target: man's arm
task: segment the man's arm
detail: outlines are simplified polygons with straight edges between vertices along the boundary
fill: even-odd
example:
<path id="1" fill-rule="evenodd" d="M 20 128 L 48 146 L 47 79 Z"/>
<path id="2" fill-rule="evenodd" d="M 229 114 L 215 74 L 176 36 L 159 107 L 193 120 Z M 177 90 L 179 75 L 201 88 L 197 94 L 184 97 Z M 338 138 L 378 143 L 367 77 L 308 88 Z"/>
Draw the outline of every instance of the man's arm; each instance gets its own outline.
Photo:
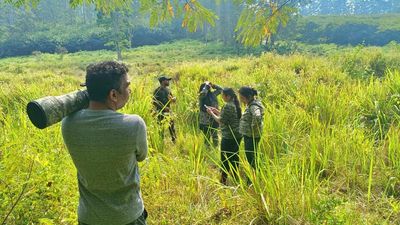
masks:
<path id="1" fill-rule="evenodd" d="M 146 125 L 143 119 L 139 117 L 138 126 L 137 124 L 136 141 L 136 158 L 138 162 L 142 161 L 146 159 L 148 150 L 147 137 L 147 130 Z"/>
<path id="2" fill-rule="evenodd" d="M 212 93 L 216 94 L 214 95 L 217 96 L 222 93 L 223 89 L 223 88 L 218 85 L 214 84 L 211 86 L 216 90 Z"/>
<path id="3" fill-rule="evenodd" d="M 161 89 L 158 88 L 154 91 L 153 96 L 153 102 L 154 108 L 155 106 L 158 110 L 159 109 L 163 108 L 163 106 L 160 100 L 159 90 Z"/>
<path id="4" fill-rule="evenodd" d="M 176 96 L 175 98 L 171 91 L 169 91 L 168 97 L 169 103 L 175 103 L 176 101 Z"/>

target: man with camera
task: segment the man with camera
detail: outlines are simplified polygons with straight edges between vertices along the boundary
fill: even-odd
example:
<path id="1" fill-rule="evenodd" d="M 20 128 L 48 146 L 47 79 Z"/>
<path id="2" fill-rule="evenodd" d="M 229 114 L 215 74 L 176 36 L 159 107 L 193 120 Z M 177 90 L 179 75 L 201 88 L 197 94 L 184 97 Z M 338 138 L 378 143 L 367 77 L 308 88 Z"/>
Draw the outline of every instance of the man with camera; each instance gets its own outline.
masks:
<path id="1" fill-rule="evenodd" d="M 79 193 L 78 222 L 82 225 L 145 225 L 147 215 L 141 195 L 138 162 L 145 160 L 148 151 L 147 142 L 146 125 L 141 116 L 118 113 L 117 110 L 121 109 L 128 101 L 130 94 L 130 81 L 128 75 L 128 68 L 123 64 L 117 62 L 109 61 L 87 66 L 86 85 L 89 96 L 89 107 L 67 116 L 62 123 L 62 133 L 66 146 L 77 169 Z"/>

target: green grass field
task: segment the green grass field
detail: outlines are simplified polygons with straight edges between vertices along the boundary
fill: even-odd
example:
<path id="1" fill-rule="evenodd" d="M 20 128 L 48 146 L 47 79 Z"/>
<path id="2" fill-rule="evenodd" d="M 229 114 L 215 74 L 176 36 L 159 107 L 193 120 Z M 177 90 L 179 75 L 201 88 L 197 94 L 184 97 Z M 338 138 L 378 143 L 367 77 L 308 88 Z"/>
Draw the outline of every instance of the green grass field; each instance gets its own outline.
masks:
<path id="1" fill-rule="evenodd" d="M 140 164 L 142 192 L 146 207 L 150 213 L 148 224 L 400 224 L 400 53 L 398 44 L 388 48 L 357 48 L 322 56 L 314 56 L 310 54 L 283 56 L 268 53 L 257 56 L 237 56 L 235 51 L 214 43 L 207 45 L 198 42 L 186 41 L 157 46 L 132 49 L 125 53 L 125 61 L 130 66 L 132 81 L 132 97 L 122 112 L 138 114 L 144 118 L 148 126 L 150 152 L 147 160 Z M 0 60 L 0 224 L 13 207 L 6 224 L 75 224 L 78 193 L 75 168 L 63 143 L 59 124 L 43 130 L 36 129 L 30 122 L 25 112 L 27 102 L 47 95 L 59 95 L 76 90 L 84 79 L 84 69 L 89 63 L 116 58 L 112 51 L 70 53 L 63 56 L 46 54 Z M 264 133 L 261 143 L 259 171 L 252 171 L 242 157 L 241 168 L 243 177 L 249 176 L 254 185 L 249 187 L 243 178 L 238 183 L 225 186 L 219 185 L 218 150 L 207 150 L 197 126 L 197 87 L 207 79 L 223 86 L 237 89 L 242 85 L 250 85 L 258 89 L 266 109 Z M 177 145 L 159 139 L 157 121 L 151 115 L 151 92 L 157 85 L 156 77 L 162 71 L 175 78 L 171 88 L 179 100 L 173 108 L 178 131 Z"/>

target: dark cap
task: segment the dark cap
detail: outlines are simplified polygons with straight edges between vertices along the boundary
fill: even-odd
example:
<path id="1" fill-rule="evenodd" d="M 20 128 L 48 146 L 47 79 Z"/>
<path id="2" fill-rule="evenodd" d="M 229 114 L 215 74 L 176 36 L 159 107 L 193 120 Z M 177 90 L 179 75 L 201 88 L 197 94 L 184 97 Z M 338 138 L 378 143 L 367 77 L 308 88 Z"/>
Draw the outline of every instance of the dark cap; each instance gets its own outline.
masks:
<path id="1" fill-rule="evenodd" d="M 165 76 L 162 76 L 158 78 L 159 82 L 164 82 L 162 81 L 168 80 L 168 81 L 173 79 Z"/>

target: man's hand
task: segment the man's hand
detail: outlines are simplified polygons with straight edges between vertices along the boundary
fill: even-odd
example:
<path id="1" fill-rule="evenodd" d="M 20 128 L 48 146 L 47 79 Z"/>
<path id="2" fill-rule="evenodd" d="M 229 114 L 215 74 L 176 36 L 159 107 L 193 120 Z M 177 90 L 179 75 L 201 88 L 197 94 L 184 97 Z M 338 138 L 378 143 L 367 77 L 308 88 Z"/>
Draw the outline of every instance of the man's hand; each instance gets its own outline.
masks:
<path id="1" fill-rule="evenodd" d="M 176 97 L 174 97 L 171 95 L 169 95 L 168 98 L 170 102 L 175 103 L 176 101 Z"/>
<path id="2" fill-rule="evenodd" d="M 207 86 L 205 86 L 208 90 L 212 88 L 213 86 L 212 82 L 208 81 L 206 81 L 205 84 Z"/>

